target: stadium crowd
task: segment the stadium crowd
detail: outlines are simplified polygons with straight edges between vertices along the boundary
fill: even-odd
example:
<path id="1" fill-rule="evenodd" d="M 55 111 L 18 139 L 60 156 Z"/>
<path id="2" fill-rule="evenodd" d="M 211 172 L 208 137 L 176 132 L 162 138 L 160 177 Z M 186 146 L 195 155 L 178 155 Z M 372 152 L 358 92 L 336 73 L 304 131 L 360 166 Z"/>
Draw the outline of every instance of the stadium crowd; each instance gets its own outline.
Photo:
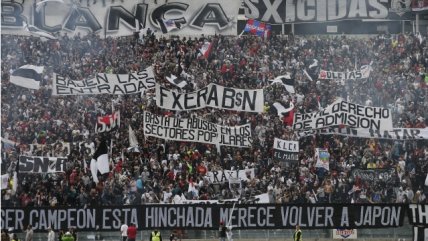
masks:
<path id="1" fill-rule="evenodd" d="M 2 139 L 11 141 L 2 143 L 2 174 L 7 173 L 12 177 L 20 155 L 37 156 L 68 156 L 67 172 L 55 174 L 18 174 L 16 191 L 12 189 L 15 179 L 11 179 L 9 188 L 2 189 L 2 206 L 71 206 L 128 205 L 152 203 L 181 203 L 185 200 L 220 200 L 236 198 L 245 201 L 257 195 L 267 193 L 271 203 L 425 203 L 428 190 L 424 184 L 428 168 L 428 145 L 426 140 L 402 141 L 367 139 L 333 135 L 317 135 L 300 138 L 299 162 L 295 163 L 281 163 L 273 159 L 273 141 L 275 137 L 287 140 L 299 140 L 292 130 L 289 115 L 279 116 L 272 104 L 279 101 L 286 107 L 293 101 L 296 112 L 304 113 L 315 111 L 330 104 L 338 97 L 361 105 L 388 107 L 392 110 L 394 127 L 425 128 L 428 122 L 428 99 L 425 72 L 428 65 L 428 50 L 426 43 L 413 34 L 385 35 L 357 38 L 343 36 L 323 37 L 272 36 L 269 40 L 250 35 L 236 36 L 162 37 L 149 33 L 145 35 L 102 39 L 96 35 L 57 35 L 58 39 L 45 41 L 34 37 L 2 35 L 1 56 L 1 131 Z M 52 77 L 55 72 L 78 80 L 100 73 L 116 73 L 123 74 L 144 69 L 153 65 L 157 82 L 171 89 L 179 89 L 165 79 L 171 74 L 180 75 L 183 71 L 189 75 L 188 84 L 182 91 L 192 91 L 212 83 L 244 89 L 265 89 L 265 113 L 236 112 L 209 108 L 188 112 L 175 112 L 157 108 L 153 89 L 142 94 L 117 96 L 107 95 L 65 96 L 52 96 Z M 164 140 L 143 136 L 142 111 L 183 118 L 195 115 L 219 124 L 232 126 L 251 123 L 253 143 L 251 148 L 235 148 L 222 146 L 219 152 L 214 145 Z M 371 63 L 373 69 L 369 79 L 345 80 L 310 80 L 302 71 L 312 63 L 316 58 L 321 69 L 335 71 L 352 70 Z M 16 69 L 25 64 L 46 66 L 40 90 L 31 90 L 9 83 L 9 75 Z M 93 182 L 88 166 L 99 141 L 105 138 L 112 142 L 110 173 L 103 175 L 98 183 Z M 211 183 L 205 176 L 208 171 L 231 170 L 244 170 L 254 168 L 255 177 L 242 182 L 242 189 L 230 188 L 228 183 Z M 394 168 L 394 173 L 388 182 L 380 180 L 373 183 L 350 176 L 352 168 Z M 108 133 L 94 134 L 96 117 L 112 113 L 112 108 L 121 112 L 121 127 Z M 315 147 L 329 148 L 330 156 L 329 171 L 315 167 L 314 152 Z M 296 94 L 289 94 L 283 86 L 268 81 L 287 72 L 294 74 Z M 140 152 L 129 151 L 128 130 L 130 124 L 135 131 L 140 147 Z M 202 58 L 199 49 L 206 40 L 214 44 L 209 58 Z"/>

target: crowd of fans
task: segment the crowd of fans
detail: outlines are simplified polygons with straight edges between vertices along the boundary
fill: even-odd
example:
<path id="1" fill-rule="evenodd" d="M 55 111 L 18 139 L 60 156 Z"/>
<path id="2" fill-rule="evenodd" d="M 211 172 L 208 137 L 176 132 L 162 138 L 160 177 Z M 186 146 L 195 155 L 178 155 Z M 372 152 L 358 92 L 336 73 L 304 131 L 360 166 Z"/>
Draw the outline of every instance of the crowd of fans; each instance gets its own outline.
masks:
<path id="1" fill-rule="evenodd" d="M 273 141 L 275 137 L 287 140 L 298 140 L 285 116 L 279 116 L 272 104 L 277 101 L 287 106 L 293 101 L 296 113 L 312 112 L 326 106 L 338 98 L 365 105 L 386 107 L 392 109 L 394 127 L 425 128 L 428 120 L 428 103 L 425 73 L 428 62 L 426 42 L 411 34 L 385 35 L 357 38 L 344 36 L 322 37 L 273 36 L 269 39 L 246 35 L 240 36 L 161 37 L 150 34 L 104 39 L 96 35 L 77 36 L 58 35 L 58 40 L 44 41 L 40 38 L 8 35 L 1 35 L 1 58 L 1 136 L 11 144 L 2 143 L 2 174 L 7 173 L 12 177 L 20 155 L 35 156 L 68 156 L 66 173 L 46 174 L 30 174 L 18 173 L 18 180 L 11 179 L 9 188 L 2 190 L 2 205 L 23 207 L 34 206 L 70 206 L 129 205 L 155 203 L 181 203 L 185 200 L 219 200 L 237 198 L 248 200 L 257 195 L 268 193 L 270 203 L 425 203 L 428 190 L 424 184 L 428 169 L 428 140 L 404 141 L 359 138 L 331 135 L 308 136 L 300 139 L 299 161 L 295 163 L 282 163 L 273 158 Z M 186 87 L 181 91 L 192 91 L 213 83 L 236 88 L 265 90 L 265 113 L 253 113 L 230 111 L 209 108 L 188 112 L 174 112 L 158 108 L 155 102 L 154 90 L 148 90 L 142 95 L 95 95 L 58 97 L 51 94 L 53 72 L 78 80 L 100 73 L 115 73 L 124 74 L 144 69 L 153 65 L 157 82 L 171 89 L 179 89 L 165 79 L 171 74 L 180 75 L 183 71 L 191 76 Z M 142 111 L 184 118 L 195 115 L 218 124 L 231 126 L 251 123 L 253 143 L 251 148 L 235 148 L 222 146 L 218 151 L 215 146 L 199 143 L 169 141 L 143 136 Z M 302 71 L 312 63 L 316 58 L 321 69 L 335 71 L 349 71 L 372 62 L 373 71 L 368 79 L 346 80 L 310 80 Z M 40 90 L 30 90 L 10 83 L 9 78 L 12 71 L 25 64 L 46 66 Z M 99 177 L 100 182 L 94 183 L 88 168 L 96 145 L 104 138 L 111 140 L 111 172 Z M 253 168 L 256 176 L 242 182 L 242 190 L 232 190 L 227 183 L 212 183 L 206 177 L 207 172 L 223 170 L 243 170 Z M 380 180 L 372 183 L 350 175 L 353 168 L 394 168 L 394 173 L 388 182 Z M 112 108 L 121 112 L 121 127 L 103 135 L 94 133 L 96 117 L 112 113 Z M 287 72 L 294 73 L 296 94 L 289 94 L 283 86 L 268 81 Z M 328 148 L 331 155 L 329 169 L 315 168 L 314 149 L 318 147 Z M 128 129 L 129 124 L 135 130 L 140 148 L 139 152 L 129 152 Z M 214 44 L 208 59 L 202 57 L 199 49 L 206 40 Z M 17 182 L 17 190 L 12 190 L 13 182 Z"/>

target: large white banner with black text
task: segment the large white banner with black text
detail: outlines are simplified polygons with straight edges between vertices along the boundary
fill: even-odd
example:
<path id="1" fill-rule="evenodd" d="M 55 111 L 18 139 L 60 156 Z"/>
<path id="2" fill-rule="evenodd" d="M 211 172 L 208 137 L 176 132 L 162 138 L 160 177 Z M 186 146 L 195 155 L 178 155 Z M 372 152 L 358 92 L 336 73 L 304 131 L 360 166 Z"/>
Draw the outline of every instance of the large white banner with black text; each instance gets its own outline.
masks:
<path id="1" fill-rule="evenodd" d="M 347 72 L 338 72 L 332 71 L 320 70 L 319 77 L 317 78 L 321 80 L 332 79 L 340 80 L 357 79 L 369 78 L 371 71 L 371 66 L 367 65 L 363 66 L 362 66 L 360 70 L 356 70 Z"/>
<path id="2" fill-rule="evenodd" d="M 156 84 L 156 105 L 165 109 L 178 111 L 185 110 L 195 110 L 208 107 L 230 110 L 236 111 L 253 112 L 263 112 L 264 102 L 263 89 L 257 89 L 253 90 L 245 89 L 240 89 L 225 87 L 215 84 L 210 84 L 194 92 L 188 93 L 183 93 L 165 88 L 160 85 Z"/>
<path id="3" fill-rule="evenodd" d="M 376 130 L 393 130 L 391 112 L 388 108 L 366 106 L 350 103 L 342 100 L 338 100 L 320 111 L 302 114 L 297 112 L 295 113 L 294 120 L 293 129 L 297 131 L 303 130 L 318 129 L 331 126 L 337 126 L 342 125 L 355 128 L 360 128 Z"/>
<path id="4" fill-rule="evenodd" d="M 183 199 L 182 204 L 221 204 L 219 205 L 226 204 L 235 204 L 233 203 L 240 204 L 268 204 L 269 202 L 269 194 L 267 193 L 263 193 L 263 194 L 252 196 L 254 197 L 246 198 L 242 198 L 224 199 L 204 200 L 184 200 Z"/>
<path id="5" fill-rule="evenodd" d="M 112 94 L 119 95 L 140 93 L 147 89 L 154 88 L 156 83 L 155 80 L 152 67 L 149 67 L 144 70 L 137 72 L 126 74 L 114 74 L 100 73 L 96 74 L 94 78 L 92 78 L 81 80 L 72 80 L 64 76 L 63 76 L 54 73 L 52 93 L 54 95 L 78 95 L 101 94 Z"/>
<path id="6" fill-rule="evenodd" d="M 18 173 L 49 173 L 66 172 L 66 167 L 67 157 L 50 157 L 30 156 L 20 156 L 19 158 Z"/>
<path id="7" fill-rule="evenodd" d="M 245 181 L 249 181 L 255 177 L 255 172 L 254 168 L 250 168 L 252 169 L 238 170 L 231 170 L 213 171 L 207 172 L 206 176 L 205 177 L 212 183 L 222 183 L 227 182 L 231 179 L 237 179 Z"/>
<path id="8" fill-rule="evenodd" d="M 188 118 L 180 118 L 161 116 L 148 112 L 144 112 L 144 133 L 146 136 L 150 136 L 168 140 L 182 141 L 195 142 L 227 146 L 246 147 L 250 147 L 252 144 L 251 124 L 229 127 L 231 126 L 224 126 L 209 122 L 205 120 L 196 117 Z"/>
<path id="9" fill-rule="evenodd" d="M 274 0 L 244 0 L 245 16 L 251 19 L 255 19 L 272 24 L 277 24 L 297 22 L 321 22 L 360 19 L 410 19 L 412 15 L 410 5 L 411 1 L 391 0 Z"/>
<path id="10" fill-rule="evenodd" d="M 378 130 L 358 128 L 342 127 L 328 127 L 326 128 L 316 129 L 294 132 L 300 138 L 304 137 L 318 134 L 325 135 L 338 135 L 354 137 L 363 138 L 385 139 L 394 140 L 428 140 L 428 128 L 420 129 L 422 128 L 394 128 L 391 130 Z"/>
<path id="11" fill-rule="evenodd" d="M 141 29 L 145 35 L 150 28 L 152 32 L 161 33 L 161 26 L 158 21 L 171 22 L 180 27 L 167 33 L 174 35 L 199 35 L 203 34 L 210 35 L 218 34 L 229 35 L 237 35 L 237 19 L 241 1 L 219 0 L 207 0 L 189 1 L 185 0 L 163 1 L 88 1 L 54 0 L 52 1 L 42 1 L 34 2 L 35 9 L 32 1 L 2 1 L 2 34 L 15 34 L 30 35 L 29 31 L 25 31 L 24 24 L 31 25 L 43 32 L 67 34 L 72 37 L 77 33 L 87 34 L 94 33 L 103 38 L 110 36 L 130 36 Z"/>

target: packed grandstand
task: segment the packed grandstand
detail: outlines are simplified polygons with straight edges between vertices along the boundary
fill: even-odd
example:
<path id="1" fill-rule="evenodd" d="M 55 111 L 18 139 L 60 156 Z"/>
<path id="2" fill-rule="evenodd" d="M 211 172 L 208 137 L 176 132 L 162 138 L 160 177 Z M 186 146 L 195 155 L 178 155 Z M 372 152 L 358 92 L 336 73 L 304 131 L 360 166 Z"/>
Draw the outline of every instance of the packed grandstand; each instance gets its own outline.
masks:
<path id="1" fill-rule="evenodd" d="M 174 35 L 173 31 L 165 36 L 151 28 L 140 30 L 129 36 L 102 36 L 93 33 L 83 34 L 53 33 L 48 37 L 1 34 L 1 135 L 2 207 L 41 208 L 120 206 L 159 204 L 233 203 L 252 204 L 427 204 L 428 130 L 427 70 L 428 58 L 425 36 L 417 33 L 383 34 L 358 37 L 344 35 L 324 36 L 306 36 L 271 34 L 251 34 L 251 29 L 238 35 L 209 34 L 194 36 Z M 17 76 L 23 66 L 44 67 L 30 85 L 22 84 Z M 107 163 L 100 159 L 107 155 Z"/>

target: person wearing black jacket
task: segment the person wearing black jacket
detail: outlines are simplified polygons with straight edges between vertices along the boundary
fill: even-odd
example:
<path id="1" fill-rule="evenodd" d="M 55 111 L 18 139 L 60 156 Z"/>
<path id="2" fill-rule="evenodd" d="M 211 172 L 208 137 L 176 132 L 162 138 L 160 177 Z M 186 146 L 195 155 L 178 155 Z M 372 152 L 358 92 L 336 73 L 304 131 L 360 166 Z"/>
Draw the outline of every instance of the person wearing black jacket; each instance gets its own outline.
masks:
<path id="1" fill-rule="evenodd" d="M 226 233 L 227 229 L 226 226 L 225 226 L 223 221 L 220 222 L 219 233 L 219 240 L 221 241 L 225 241 L 227 236 L 226 237 Z"/>

